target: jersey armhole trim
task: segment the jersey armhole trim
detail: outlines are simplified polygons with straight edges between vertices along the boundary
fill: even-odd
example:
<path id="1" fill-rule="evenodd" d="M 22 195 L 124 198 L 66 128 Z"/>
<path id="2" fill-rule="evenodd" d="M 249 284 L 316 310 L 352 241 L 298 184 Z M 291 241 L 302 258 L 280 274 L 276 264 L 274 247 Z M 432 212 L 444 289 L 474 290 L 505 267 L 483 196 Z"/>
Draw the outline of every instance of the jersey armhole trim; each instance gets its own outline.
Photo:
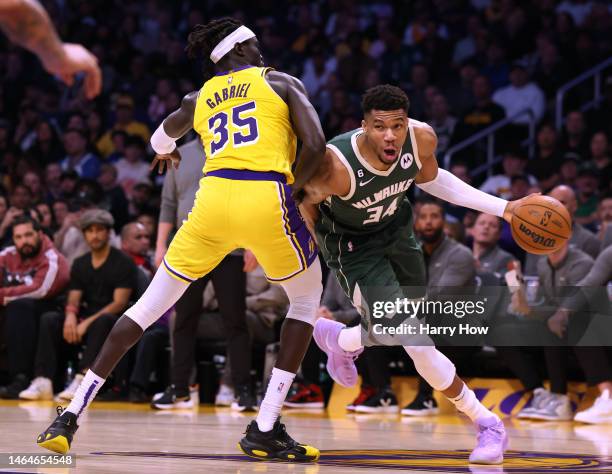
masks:
<path id="1" fill-rule="evenodd" d="M 269 82 L 268 82 L 266 77 L 268 72 L 274 71 L 274 68 L 269 67 L 263 68 L 261 76 L 265 84 L 272 92 L 281 102 L 283 104 L 287 107 L 289 113 L 289 117 L 291 115 L 289 106 L 287 102 L 276 92 Z"/>
<path id="2" fill-rule="evenodd" d="M 343 200 L 349 200 L 354 195 L 356 188 L 356 179 L 353 170 L 348 161 L 344 155 L 339 149 L 339 148 L 332 144 L 327 144 L 326 147 L 330 149 L 338 158 L 348 171 L 350 179 L 350 188 L 348 194 L 344 196 L 337 196 Z"/>
<path id="3" fill-rule="evenodd" d="M 413 125 L 409 125 L 409 131 L 413 149 L 415 161 L 419 170 L 421 169 L 422 165 L 419 156 L 418 149 L 418 145 L 415 134 Z"/>

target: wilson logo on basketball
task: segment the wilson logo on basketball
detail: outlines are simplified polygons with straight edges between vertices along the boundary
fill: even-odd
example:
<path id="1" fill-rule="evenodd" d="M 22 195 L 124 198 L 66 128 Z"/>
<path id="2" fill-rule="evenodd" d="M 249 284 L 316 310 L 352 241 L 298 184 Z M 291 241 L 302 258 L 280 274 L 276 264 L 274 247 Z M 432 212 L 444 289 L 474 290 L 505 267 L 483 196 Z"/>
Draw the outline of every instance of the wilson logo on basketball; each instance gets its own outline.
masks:
<path id="1" fill-rule="evenodd" d="M 555 246 L 556 240 L 552 238 L 547 238 L 535 232 L 527 227 L 522 223 L 519 225 L 519 230 L 524 234 L 532 239 L 534 243 L 539 244 L 545 247 L 551 247 L 551 248 Z"/>

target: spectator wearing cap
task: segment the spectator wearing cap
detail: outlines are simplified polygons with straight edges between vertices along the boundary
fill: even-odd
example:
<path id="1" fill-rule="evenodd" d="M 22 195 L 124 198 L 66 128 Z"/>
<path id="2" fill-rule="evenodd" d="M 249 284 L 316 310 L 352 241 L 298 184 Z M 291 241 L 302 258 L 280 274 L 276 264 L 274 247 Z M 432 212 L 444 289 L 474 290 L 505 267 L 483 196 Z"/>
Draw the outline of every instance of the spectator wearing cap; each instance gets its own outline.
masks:
<path id="1" fill-rule="evenodd" d="M 150 132 L 147 125 L 134 119 L 134 101 L 132 97 L 128 95 L 121 95 L 116 99 L 115 106 L 115 123 L 110 130 L 105 133 L 97 143 L 97 147 L 103 157 L 107 157 L 115 151 L 115 147 L 112 138 L 113 131 L 118 130 L 122 130 L 131 135 L 137 135 L 146 143 L 150 138 Z"/>
<path id="2" fill-rule="evenodd" d="M 587 129 L 583 113 L 577 110 L 575 110 L 568 113 L 565 120 L 565 124 L 563 136 L 561 142 L 562 151 L 575 153 L 584 158 L 589 155 L 589 137 L 587 133 Z"/>
<path id="3" fill-rule="evenodd" d="M 60 177 L 60 197 L 66 199 L 70 199 L 74 197 L 76 189 L 77 184 L 79 180 L 79 176 L 76 171 L 73 170 L 63 171 Z"/>
<path id="4" fill-rule="evenodd" d="M 8 352 L 8 365 L 11 382 L 8 386 L 0 388 L 0 398 L 18 398 L 19 393 L 27 387 L 32 377 L 34 366 L 34 357 L 38 335 L 39 322 L 42 314 L 57 307 L 58 303 L 56 296 L 61 293 L 68 283 L 70 270 L 66 260 L 53 245 L 51 241 L 42 231 L 38 222 L 30 217 L 22 215 L 13 220 L 12 235 L 14 246 L 9 247 L 0 253 L 0 311 L 4 316 L 4 323 Z"/>
<path id="5" fill-rule="evenodd" d="M 150 173 L 150 165 L 144 160 L 145 156 L 145 142 L 139 136 L 133 135 L 129 136 L 125 144 L 124 157 L 115 164 L 117 171 L 117 180 L 127 196 L 131 196 L 134 184 L 148 182 Z"/>
<path id="6" fill-rule="evenodd" d="M 599 195 L 598 191 L 599 183 L 599 178 L 596 167 L 591 162 L 586 162 L 579 167 L 578 174 L 576 181 L 576 195 L 577 207 L 574 218 L 576 222 L 593 229 L 596 227 L 594 225 L 597 220 L 597 207 L 599 200 Z"/>
<path id="7" fill-rule="evenodd" d="M 96 179 L 99 173 L 100 161 L 96 155 L 88 151 L 88 139 L 85 131 L 77 128 L 70 128 L 64 134 L 64 147 L 66 151 L 66 156 L 61 162 L 62 170 L 66 171 L 73 170 L 82 178 L 92 179 Z"/>
<path id="8" fill-rule="evenodd" d="M 505 199 L 509 199 L 511 195 L 511 179 L 513 176 L 524 175 L 527 164 L 527 157 L 521 152 L 516 150 L 512 150 L 505 153 L 502 163 L 503 173 L 491 176 L 481 185 L 480 190 L 500 197 Z M 529 185 L 537 185 L 537 180 L 533 177 L 529 175 Z"/>
<path id="9" fill-rule="evenodd" d="M 521 61 L 516 61 L 512 66 L 510 73 L 510 85 L 497 90 L 493 95 L 493 101 L 503 107 L 507 117 L 511 117 L 526 109 L 531 111 L 536 122 L 540 121 L 544 115 L 545 109 L 545 100 L 543 92 L 534 82 L 530 82 L 526 64 Z M 512 124 L 527 126 L 532 118 L 526 115 L 523 115 L 513 120 Z"/>
<path id="10" fill-rule="evenodd" d="M 78 368 L 78 373 L 68 387 L 57 395 L 59 399 L 71 400 L 84 374 L 93 362 L 116 320 L 126 308 L 137 282 L 137 267 L 127 255 L 110 245 L 111 233 L 114 222 L 111 214 L 101 209 L 92 209 L 82 214 L 79 223 L 90 251 L 74 261 L 71 271 L 67 303 L 63 312 L 48 312 L 42 315 L 35 361 L 35 378 L 27 389 L 20 394 L 20 398 L 29 399 L 49 399 L 53 396 L 52 381 L 58 370 L 58 357 L 62 344 L 80 345 L 86 342 Z"/>

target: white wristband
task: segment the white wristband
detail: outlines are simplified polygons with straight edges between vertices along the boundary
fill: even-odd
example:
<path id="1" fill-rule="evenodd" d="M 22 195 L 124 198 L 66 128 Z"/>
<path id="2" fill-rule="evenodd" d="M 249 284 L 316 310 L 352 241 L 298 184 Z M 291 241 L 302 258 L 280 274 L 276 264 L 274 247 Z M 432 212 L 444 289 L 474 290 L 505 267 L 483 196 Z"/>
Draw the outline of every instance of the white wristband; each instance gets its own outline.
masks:
<path id="1" fill-rule="evenodd" d="M 437 177 L 431 181 L 416 185 L 421 189 L 432 195 L 449 202 L 458 205 L 496 216 L 502 217 L 508 201 L 494 196 L 479 190 L 469 185 L 444 169 L 439 169 Z"/>
<path id="2" fill-rule="evenodd" d="M 152 135 L 150 140 L 151 146 L 156 153 L 161 155 L 165 154 L 169 154 L 175 150 L 176 146 L 176 139 L 171 137 L 167 135 L 163 127 L 163 121 Z"/>

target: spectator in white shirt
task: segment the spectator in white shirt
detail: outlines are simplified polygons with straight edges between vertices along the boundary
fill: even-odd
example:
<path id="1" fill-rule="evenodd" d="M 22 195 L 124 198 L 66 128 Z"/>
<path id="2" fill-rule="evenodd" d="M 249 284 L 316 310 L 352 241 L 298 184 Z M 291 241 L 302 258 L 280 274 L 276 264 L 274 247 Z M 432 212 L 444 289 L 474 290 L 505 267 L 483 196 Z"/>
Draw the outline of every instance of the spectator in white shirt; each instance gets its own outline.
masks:
<path id="1" fill-rule="evenodd" d="M 126 142 L 125 149 L 125 156 L 115 164 L 117 171 L 117 180 L 122 187 L 127 196 L 131 196 L 132 190 L 136 183 L 144 182 L 148 182 L 150 173 L 149 164 L 144 160 L 145 154 L 145 144 L 141 137 L 135 136 L 130 136 Z"/>
<path id="2" fill-rule="evenodd" d="M 505 109 L 506 116 L 510 117 L 525 109 L 531 109 L 537 123 L 541 120 L 545 112 L 545 99 L 543 91 L 534 83 L 529 81 L 529 76 L 526 66 L 523 62 L 518 61 L 513 64 L 510 74 L 510 80 L 511 84 L 496 91 L 493 96 L 493 101 L 501 106 Z M 531 119 L 526 114 L 514 119 L 513 124 L 520 125 L 527 125 Z"/>

